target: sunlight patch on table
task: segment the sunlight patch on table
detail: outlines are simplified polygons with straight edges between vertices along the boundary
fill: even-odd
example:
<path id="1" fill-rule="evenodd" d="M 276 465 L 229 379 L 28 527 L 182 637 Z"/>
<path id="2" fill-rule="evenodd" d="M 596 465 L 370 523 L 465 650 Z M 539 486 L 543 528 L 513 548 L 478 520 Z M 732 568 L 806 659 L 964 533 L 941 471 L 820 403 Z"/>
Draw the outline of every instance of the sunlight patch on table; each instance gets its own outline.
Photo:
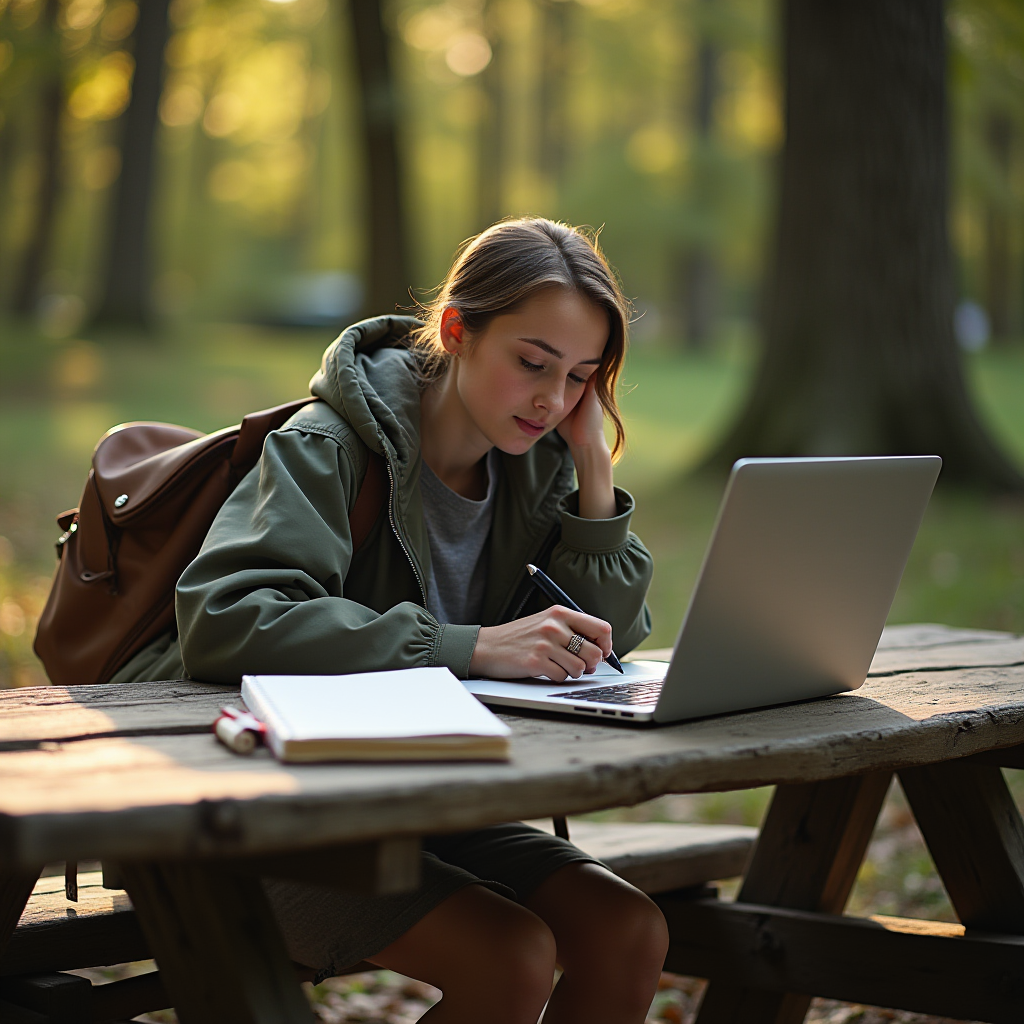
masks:
<path id="1" fill-rule="evenodd" d="M 210 770 L 188 767 L 172 756 L 154 747 L 151 737 L 145 740 L 119 738 L 48 744 L 44 749 L 5 753 L 0 766 L 0 813 L 13 815 L 124 810 L 130 808 L 191 804 L 200 800 L 241 799 L 297 793 L 300 780 L 268 761 L 264 770 L 255 762 L 239 759 L 238 770 L 223 770 L 213 765 Z"/>

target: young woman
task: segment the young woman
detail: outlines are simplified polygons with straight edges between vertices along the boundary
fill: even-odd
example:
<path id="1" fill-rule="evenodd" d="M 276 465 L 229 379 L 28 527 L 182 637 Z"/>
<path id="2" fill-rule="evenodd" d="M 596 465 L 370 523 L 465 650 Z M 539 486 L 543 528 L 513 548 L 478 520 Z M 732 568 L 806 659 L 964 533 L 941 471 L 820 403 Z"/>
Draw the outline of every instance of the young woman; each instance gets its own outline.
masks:
<path id="1" fill-rule="evenodd" d="M 244 672 L 326 673 L 446 664 L 457 676 L 544 677 L 558 681 L 592 670 L 613 645 L 624 654 L 650 633 L 645 597 L 651 574 L 651 557 L 629 529 L 633 499 L 613 486 L 612 458 L 603 427 L 609 417 L 620 449 L 624 436 L 614 394 L 627 336 L 626 302 L 597 246 L 573 228 L 539 219 L 501 222 L 465 245 L 423 321 L 385 316 L 352 326 L 328 349 L 310 390 L 318 398 L 267 440 L 261 460 L 222 507 L 201 552 L 177 584 L 177 638 L 169 635 L 135 658 L 120 678 L 165 678 L 184 669 L 195 679 L 237 682 Z M 651 901 L 570 844 L 517 822 L 426 840 L 421 887 L 413 894 L 365 898 L 318 886 L 267 882 L 265 887 L 294 959 L 324 978 L 363 959 L 436 985 L 444 998 L 422 1018 L 434 1024 L 535 1024 L 545 1005 L 545 1024 L 642 1024 L 668 947 L 665 922 Z M 372 451 L 386 460 L 390 491 L 384 513 L 355 553 L 348 523 Z M 540 564 L 589 614 L 546 605 L 527 580 L 526 562 Z M 563 972 L 552 993 L 555 965 Z"/>

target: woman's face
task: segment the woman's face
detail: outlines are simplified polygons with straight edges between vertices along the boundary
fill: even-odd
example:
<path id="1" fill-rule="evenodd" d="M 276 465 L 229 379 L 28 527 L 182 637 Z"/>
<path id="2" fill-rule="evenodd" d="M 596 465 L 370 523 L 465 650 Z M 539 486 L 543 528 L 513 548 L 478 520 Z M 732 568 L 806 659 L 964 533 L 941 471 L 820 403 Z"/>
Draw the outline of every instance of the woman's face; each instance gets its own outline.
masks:
<path id="1" fill-rule="evenodd" d="M 577 292 L 553 286 L 535 294 L 514 312 L 496 317 L 478 336 L 463 335 L 462 340 L 442 337 L 448 349 L 458 354 L 455 370 L 457 391 L 468 416 L 490 444 L 509 454 L 522 454 L 572 412 L 582 397 L 587 380 L 598 368 L 610 332 L 607 311 Z"/>

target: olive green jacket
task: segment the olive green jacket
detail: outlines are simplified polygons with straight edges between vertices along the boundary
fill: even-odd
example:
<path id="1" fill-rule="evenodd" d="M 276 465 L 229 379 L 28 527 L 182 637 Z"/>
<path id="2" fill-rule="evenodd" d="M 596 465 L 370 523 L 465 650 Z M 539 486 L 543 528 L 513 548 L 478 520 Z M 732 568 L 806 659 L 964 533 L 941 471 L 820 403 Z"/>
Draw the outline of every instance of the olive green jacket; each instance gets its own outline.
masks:
<path id="1" fill-rule="evenodd" d="M 546 434 L 523 456 L 502 454 L 480 625 L 439 623 L 425 608 L 430 556 L 421 507 L 419 426 L 421 386 L 412 357 L 401 342 L 418 322 L 405 317 L 380 317 L 351 326 L 326 350 L 321 369 L 310 383 L 314 401 L 267 438 L 260 463 L 242 481 L 219 512 L 201 550 L 177 583 L 176 608 L 181 660 L 189 677 L 211 681 L 238 682 L 243 673 L 331 673 L 442 665 L 465 679 L 480 626 L 502 623 L 546 606 L 529 583 L 526 562 L 540 564 L 585 610 L 612 623 L 616 652 L 625 654 L 650 633 L 650 619 L 644 600 L 652 573 L 652 557 L 629 528 L 633 504 L 627 492 L 616 489 L 618 516 L 604 521 L 579 518 L 571 455 L 558 433 Z M 367 465 L 369 448 L 385 457 L 390 485 L 386 506 L 359 551 L 354 554 L 348 521 Z M 118 678 L 138 677 L 161 661 L 164 679 L 179 657 L 173 637 L 167 637 L 127 665 Z"/>

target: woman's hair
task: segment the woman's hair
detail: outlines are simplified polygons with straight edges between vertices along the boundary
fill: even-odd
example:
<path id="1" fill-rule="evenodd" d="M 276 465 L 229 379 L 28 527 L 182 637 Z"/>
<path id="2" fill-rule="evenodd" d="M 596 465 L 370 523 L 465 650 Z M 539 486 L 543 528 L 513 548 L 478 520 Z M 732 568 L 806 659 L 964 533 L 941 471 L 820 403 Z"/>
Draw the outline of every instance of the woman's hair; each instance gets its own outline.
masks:
<path id="1" fill-rule="evenodd" d="M 541 289 L 558 286 L 574 291 L 606 310 L 609 326 L 608 338 L 596 374 L 595 391 L 614 428 L 613 460 L 621 455 L 625 442 L 625 430 L 616 399 L 616 387 L 623 365 L 628 335 L 629 305 L 612 270 L 600 250 L 596 234 L 538 217 L 501 221 L 464 243 L 433 301 L 420 305 L 425 323 L 411 338 L 425 380 L 434 380 L 445 374 L 451 358 L 440 341 L 441 318 L 445 308 L 455 307 L 470 337 L 483 332 L 495 317 L 513 312 Z"/>

